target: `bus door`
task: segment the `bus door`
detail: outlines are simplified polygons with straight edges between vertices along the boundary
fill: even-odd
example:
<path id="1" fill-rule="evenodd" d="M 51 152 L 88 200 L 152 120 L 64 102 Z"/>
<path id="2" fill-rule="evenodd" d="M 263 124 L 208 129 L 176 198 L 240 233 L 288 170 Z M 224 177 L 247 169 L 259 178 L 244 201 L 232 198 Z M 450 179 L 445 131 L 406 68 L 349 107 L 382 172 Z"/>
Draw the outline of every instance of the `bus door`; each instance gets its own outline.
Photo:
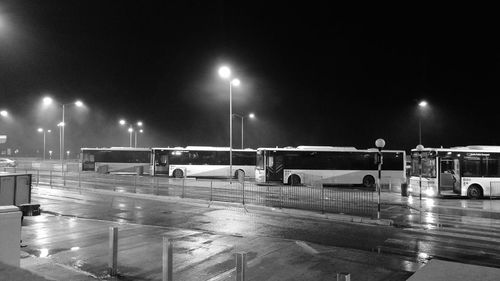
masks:
<path id="1" fill-rule="evenodd" d="M 95 155 L 87 152 L 83 152 L 82 155 L 82 171 L 95 171 Z"/>
<path id="2" fill-rule="evenodd" d="M 271 152 L 270 152 L 267 158 L 267 177 L 268 181 L 272 181 L 281 182 L 283 181 L 283 155 L 275 155 Z"/>
<path id="3" fill-rule="evenodd" d="M 154 158 L 155 174 L 162 175 L 160 174 L 168 175 L 169 171 L 169 151 L 157 151 L 155 154 Z"/>
<path id="4" fill-rule="evenodd" d="M 460 190 L 460 172 L 459 159 L 445 158 L 441 158 L 439 162 L 440 162 L 439 171 L 439 193 L 448 191 L 452 191 L 456 193 Z"/>

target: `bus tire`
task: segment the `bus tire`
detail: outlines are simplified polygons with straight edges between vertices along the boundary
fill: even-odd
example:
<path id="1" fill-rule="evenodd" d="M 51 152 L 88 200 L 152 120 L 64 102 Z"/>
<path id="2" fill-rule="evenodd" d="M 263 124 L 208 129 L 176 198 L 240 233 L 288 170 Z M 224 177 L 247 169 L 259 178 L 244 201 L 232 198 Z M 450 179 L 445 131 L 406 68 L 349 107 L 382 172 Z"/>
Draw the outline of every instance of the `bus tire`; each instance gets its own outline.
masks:
<path id="1" fill-rule="evenodd" d="M 483 197 L 483 191 L 481 187 L 479 185 L 475 184 L 469 187 L 467 191 L 467 196 L 471 199 L 479 199 Z"/>
<path id="2" fill-rule="evenodd" d="M 369 188 L 373 188 L 375 185 L 375 179 L 374 177 L 370 175 L 366 175 L 363 179 L 362 181 L 362 185 L 365 187 Z"/>
<path id="3" fill-rule="evenodd" d="M 235 173 L 235 178 L 239 180 L 240 181 L 244 181 L 245 177 L 245 172 L 242 170 L 237 170 Z"/>
<path id="4" fill-rule="evenodd" d="M 301 181 L 299 176 L 294 174 L 292 175 L 288 178 L 288 184 L 292 186 L 296 186 L 301 184 Z"/>
<path id="5" fill-rule="evenodd" d="M 178 169 L 177 169 L 173 171 L 173 174 L 174 178 L 183 178 L 184 176 L 184 174 L 182 170 Z"/>

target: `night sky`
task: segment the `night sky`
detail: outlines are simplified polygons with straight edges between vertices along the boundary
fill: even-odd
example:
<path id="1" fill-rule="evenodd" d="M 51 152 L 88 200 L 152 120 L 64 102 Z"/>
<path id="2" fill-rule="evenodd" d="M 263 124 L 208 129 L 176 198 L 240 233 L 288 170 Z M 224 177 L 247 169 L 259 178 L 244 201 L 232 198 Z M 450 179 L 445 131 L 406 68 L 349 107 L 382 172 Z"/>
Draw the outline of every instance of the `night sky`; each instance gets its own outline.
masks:
<path id="1" fill-rule="evenodd" d="M 145 133 L 138 136 L 139 146 L 156 147 L 196 145 L 229 146 L 229 83 L 218 76 L 217 69 L 225 63 L 242 82 L 240 87 L 233 87 L 233 112 L 242 115 L 254 112 L 257 119 L 245 119 L 244 136 L 245 147 L 316 145 L 373 147 L 376 138 L 385 138 L 388 148 L 409 150 L 418 144 L 419 115 L 422 123 L 422 143 L 427 147 L 479 144 L 500 145 L 500 136 L 498 96 L 500 83 L 498 32 L 500 25 L 496 18 L 480 14 L 441 12 L 410 12 L 364 14 L 330 6 L 282 3 L 273 5 L 265 2 L 201 1 L 185 1 L 181 4 L 169 4 L 165 1 L 0 1 L 0 109 L 7 109 L 11 117 L 0 119 L 0 134 L 8 134 L 8 143 L 0 145 L 2 149 L 10 147 L 26 152 L 42 148 L 42 135 L 35 130 L 42 127 L 54 130 L 47 138 L 48 148 L 58 152 L 59 134 L 56 125 L 61 119 L 61 107 L 41 109 L 41 98 L 48 94 L 61 103 L 69 103 L 81 98 L 87 109 L 66 106 L 66 148 L 76 152 L 81 147 L 112 146 L 129 146 L 129 133 L 117 124 L 120 117 L 132 122 L 143 121 Z M 241 144 L 241 121 L 236 117 L 233 121 L 233 146 L 239 148 Z M 419 112 L 418 103 L 423 98 L 430 104 L 425 112 Z"/>

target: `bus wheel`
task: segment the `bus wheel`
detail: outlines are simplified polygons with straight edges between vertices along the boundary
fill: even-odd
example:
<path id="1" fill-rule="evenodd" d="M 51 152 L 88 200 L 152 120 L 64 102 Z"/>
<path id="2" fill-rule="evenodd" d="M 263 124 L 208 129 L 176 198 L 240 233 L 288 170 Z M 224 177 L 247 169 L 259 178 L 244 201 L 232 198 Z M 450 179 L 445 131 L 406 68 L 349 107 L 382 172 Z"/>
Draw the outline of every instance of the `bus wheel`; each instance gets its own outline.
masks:
<path id="1" fill-rule="evenodd" d="M 481 187 L 478 185 L 472 185 L 468 188 L 467 195 L 468 197 L 472 199 L 478 199 L 482 197 L 483 195 Z"/>
<path id="2" fill-rule="evenodd" d="M 300 182 L 300 177 L 297 175 L 291 175 L 288 180 L 288 184 L 294 186 L 300 185 L 301 181 Z"/>
<path id="3" fill-rule="evenodd" d="M 364 177 L 362 183 L 364 187 L 368 187 L 370 188 L 374 187 L 375 183 L 375 180 L 373 176 L 369 175 L 368 175 Z"/>
<path id="4" fill-rule="evenodd" d="M 179 169 L 175 169 L 177 170 L 174 170 L 173 175 L 175 178 L 183 178 L 184 174 L 183 176 L 183 171 Z"/>
<path id="5" fill-rule="evenodd" d="M 235 173 L 235 177 L 240 181 L 244 181 L 245 177 L 245 172 L 242 170 L 237 170 Z"/>

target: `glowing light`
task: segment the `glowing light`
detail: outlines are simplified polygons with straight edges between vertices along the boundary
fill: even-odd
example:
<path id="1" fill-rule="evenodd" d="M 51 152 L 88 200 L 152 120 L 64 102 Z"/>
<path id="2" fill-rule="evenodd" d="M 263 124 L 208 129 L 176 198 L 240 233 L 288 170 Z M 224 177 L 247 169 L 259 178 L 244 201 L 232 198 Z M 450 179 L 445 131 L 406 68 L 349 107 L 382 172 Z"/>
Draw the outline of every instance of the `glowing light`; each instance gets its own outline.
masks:
<path id="1" fill-rule="evenodd" d="M 0 110 L 0 115 L 4 117 L 7 117 L 8 116 L 8 112 L 6 110 L 2 110 L 1 112 Z"/>
<path id="2" fill-rule="evenodd" d="M 120 126 L 121 125 L 125 125 L 126 123 L 126 121 L 122 119 L 120 120 L 119 121 Z"/>
<path id="3" fill-rule="evenodd" d="M 431 197 L 435 195 L 435 194 L 434 190 L 430 189 L 428 189 L 425 191 L 426 195 Z"/>
<path id="4" fill-rule="evenodd" d="M 131 126 L 128 130 L 129 133 L 130 131 L 130 133 L 134 131 L 132 127 Z"/>
<path id="5" fill-rule="evenodd" d="M 240 80 L 238 79 L 233 79 L 231 82 L 232 85 L 235 86 L 239 86 L 240 84 Z"/>
<path id="6" fill-rule="evenodd" d="M 38 128 L 38 132 L 43 132 L 45 130 L 42 128 Z"/>
<path id="7" fill-rule="evenodd" d="M 49 250 L 45 248 L 44 249 L 40 249 L 40 256 L 38 257 L 43 258 L 47 258 L 49 253 Z"/>
<path id="8" fill-rule="evenodd" d="M 142 126 L 143 124 L 144 123 L 140 121 L 138 122 L 137 123 L 138 126 Z"/>
<path id="9" fill-rule="evenodd" d="M 73 247 L 69 249 L 72 251 L 76 251 L 80 249 L 80 247 Z"/>
<path id="10" fill-rule="evenodd" d="M 425 107 L 429 104 L 424 100 L 420 102 L 419 102 L 418 106 L 419 104 L 419 107 Z"/>
<path id="11" fill-rule="evenodd" d="M 45 105 L 49 105 L 53 103 L 53 99 L 50 97 L 44 97 L 43 100 L 43 104 Z"/>
<path id="12" fill-rule="evenodd" d="M 78 107 L 82 107 L 83 106 L 83 102 L 79 100 L 78 99 L 75 103 L 76 106 Z"/>
<path id="13" fill-rule="evenodd" d="M 231 72 L 230 68 L 226 66 L 221 66 L 223 67 L 220 67 L 218 72 L 220 77 L 225 78 L 229 78 L 231 74 Z"/>
<path id="14" fill-rule="evenodd" d="M 249 118 L 255 118 L 255 114 L 254 113 L 250 113 L 249 116 Z"/>

